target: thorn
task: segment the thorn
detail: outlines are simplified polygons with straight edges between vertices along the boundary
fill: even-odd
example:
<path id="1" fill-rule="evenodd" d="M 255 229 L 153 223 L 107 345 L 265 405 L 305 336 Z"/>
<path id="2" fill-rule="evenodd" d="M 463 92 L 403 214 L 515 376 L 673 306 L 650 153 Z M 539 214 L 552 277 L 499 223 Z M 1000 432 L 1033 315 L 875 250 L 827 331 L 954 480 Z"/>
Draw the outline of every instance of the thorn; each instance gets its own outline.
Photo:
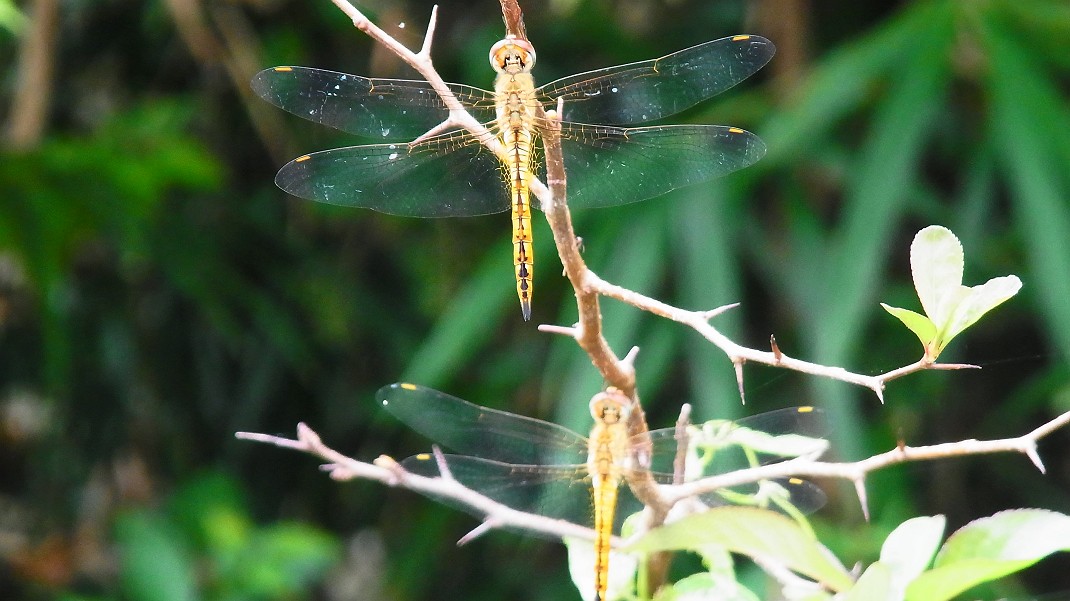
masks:
<path id="1" fill-rule="evenodd" d="M 780 350 L 775 338 L 775 335 L 771 334 L 770 337 L 770 343 L 772 351 L 773 352 L 776 364 L 780 364 L 782 360 L 783 356 L 781 350 Z"/>
<path id="2" fill-rule="evenodd" d="M 1046 474 L 1046 469 L 1042 461 L 1037 452 L 1035 442 L 1033 442 L 1025 451 L 1026 454 L 1032 462 L 1042 474 Z"/>
<path id="3" fill-rule="evenodd" d="M 499 525 L 498 521 L 488 517 L 485 521 L 463 536 L 457 541 L 457 546 L 462 546 L 483 535 Z"/>
<path id="4" fill-rule="evenodd" d="M 859 478 L 854 481 L 856 494 L 859 500 L 861 508 L 863 512 L 864 518 L 867 523 L 870 521 L 870 515 L 868 507 L 868 502 L 867 495 L 863 478 Z"/>
<path id="5" fill-rule="evenodd" d="M 431 45 L 437 21 L 438 4 L 432 6 L 432 8 L 422 46 L 419 54 L 428 58 L 430 58 Z"/>
<path id="6" fill-rule="evenodd" d="M 312 448 L 314 448 L 322 445 L 322 442 L 320 438 L 308 425 L 303 422 L 299 422 L 297 428 L 298 440 Z"/>
<path id="7" fill-rule="evenodd" d="M 880 403 L 884 405 L 885 402 L 883 392 L 884 386 L 883 382 L 879 382 L 879 383 L 873 386 L 872 389 L 875 393 Z"/>
<path id="8" fill-rule="evenodd" d="M 981 366 L 973 364 L 946 364 L 932 363 L 927 366 L 929 369 L 940 370 L 949 370 L 972 369 L 981 369 Z"/>
<path id="9" fill-rule="evenodd" d="M 621 362 L 624 364 L 634 368 L 634 362 L 638 354 L 639 350 L 639 346 L 633 346 L 622 360 Z"/>
<path id="10" fill-rule="evenodd" d="M 702 314 L 704 319 L 708 320 L 712 319 L 712 318 L 737 307 L 741 304 L 737 302 L 724 305 L 705 312 Z"/>
<path id="11" fill-rule="evenodd" d="M 543 332 L 557 334 L 567 336 L 573 338 L 579 338 L 580 336 L 579 329 L 574 326 L 572 327 L 560 326 L 549 324 L 543 324 L 538 326 L 538 331 Z"/>
<path id="12" fill-rule="evenodd" d="M 738 389 L 741 400 L 741 404 L 745 405 L 745 397 L 743 373 L 743 367 L 744 359 L 733 359 L 733 363 L 736 376 Z"/>
<path id="13" fill-rule="evenodd" d="M 438 445 L 432 445 L 432 452 L 439 470 L 440 476 L 442 479 L 453 481 L 454 479 L 446 461 L 445 457 Z"/>

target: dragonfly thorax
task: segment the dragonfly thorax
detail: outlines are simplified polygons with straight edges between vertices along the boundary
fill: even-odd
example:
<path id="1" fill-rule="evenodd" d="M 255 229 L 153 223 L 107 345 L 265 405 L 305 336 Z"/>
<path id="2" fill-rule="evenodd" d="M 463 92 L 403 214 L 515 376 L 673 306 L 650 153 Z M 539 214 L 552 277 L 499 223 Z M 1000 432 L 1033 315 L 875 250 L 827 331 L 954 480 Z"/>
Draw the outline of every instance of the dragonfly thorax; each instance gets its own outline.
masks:
<path id="1" fill-rule="evenodd" d="M 529 72 L 535 63 L 536 55 L 534 48 L 528 41 L 512 36 L 508 36 L 492 46 L 489 56 L 490 63 L 496 72 L 515 74 L 523 72 Z"/>

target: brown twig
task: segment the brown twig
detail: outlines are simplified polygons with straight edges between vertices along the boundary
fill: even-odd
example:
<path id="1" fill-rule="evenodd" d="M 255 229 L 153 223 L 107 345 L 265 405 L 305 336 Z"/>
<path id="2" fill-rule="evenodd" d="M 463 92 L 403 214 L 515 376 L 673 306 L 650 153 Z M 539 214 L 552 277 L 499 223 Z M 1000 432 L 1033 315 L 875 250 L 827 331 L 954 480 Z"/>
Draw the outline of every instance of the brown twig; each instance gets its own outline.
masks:
<path id="1" fill-rule="evenodd" d="M 6 140 L 9 147 L 18 150 L 28 150 L 38 145 L 43 135 L 51 102 L 56 49 L 56 41 L 59 24 L 59 0 L 35 0 L 29 8 L 30 17 L 29 26 L 25 31 L 19 47 L 17 78 L 6 130 Z"/>

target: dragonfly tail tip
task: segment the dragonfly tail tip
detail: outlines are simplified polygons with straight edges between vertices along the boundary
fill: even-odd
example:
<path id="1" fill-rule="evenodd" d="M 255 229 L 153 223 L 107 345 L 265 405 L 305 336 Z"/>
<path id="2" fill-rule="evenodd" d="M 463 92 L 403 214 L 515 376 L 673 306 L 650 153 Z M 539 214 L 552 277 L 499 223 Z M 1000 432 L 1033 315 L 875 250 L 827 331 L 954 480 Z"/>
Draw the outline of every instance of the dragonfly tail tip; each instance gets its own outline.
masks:
<path id="1" fill-rule="evenodd" d="M 523 317 L 525 321 L 530 321 L 531 313 L 531 306 L 529 301 L 522 300 L 521 305 Z"/>

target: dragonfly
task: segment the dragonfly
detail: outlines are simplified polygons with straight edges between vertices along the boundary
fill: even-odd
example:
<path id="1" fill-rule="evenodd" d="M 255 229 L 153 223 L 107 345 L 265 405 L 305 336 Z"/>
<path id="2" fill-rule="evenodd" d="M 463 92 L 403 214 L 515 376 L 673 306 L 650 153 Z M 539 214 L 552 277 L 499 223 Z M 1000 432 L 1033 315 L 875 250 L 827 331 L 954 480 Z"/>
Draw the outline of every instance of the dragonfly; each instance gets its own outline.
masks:
<path id="1" fill-rule="evenodd" d="M 776 52 L 772 42 L 760 36 L 740 35 L 711 41 L 658 58 L 569 76 L 536 88 L 531 72 L 537 55 L 528 40 L 508 36 L 491 47 L 490 62 L 497 73 L 494 92 L 452 82 L 447 85 L 453 95 L 497 140 L 501 155 L 491 151 L 481 138 L 465 130 L 438 131 L 451 112 L 428 82 L 364 77 L 309 67 L 283 66 L 263 70 L 252 79 L 252 88 L 261 98 L 301 118 L 384 143 L 337 148 L 303 155 L 282 166 L 274 181 L 291 195 L 330 204 L 366 208 L 392 215 L 419 217 L 476 216 L 511 211 L 514 269 L 523 317 L 530 320 L 534 269 L 530 210 L 543 208 L 529 194 L 530 182 L 541 170 L 535 142 L 547 125 L 539 109 L 552 110 L 561 102 L 560 137 L 568 182 L 567 205 L 573 208 L 609 207 L 640 201 L 724 175 L 753 164 L 765 154 L 765 146 L 756 135 L 735 127 L 716 125 L 668 125 L 621 127 L 656 120 L 676 114 L 736 85 L 763 67 Z"/>
<path id="2" fill-rule="evenodd" d="M 683 445 L 688 459 L 684 479 L 695 479 L 714 473 L 800 455 L 817 456 L 827 448 L 826 440 L 799 433 L 820 431 L 818 412 L 811 407 L 785 409 L 735 421 L 716 420 L 688 429 L 686 444 L 681 445 L 677 428 L 667 428 L 630 436 L 627 425 L 630 408 L 622 394 L 612 388 L 593 397 L 590 407 L 594 425 L 589 438 L 553 423 L 483 407 L 432 389 L 408 383 L 399 383 L 381 388 L 376 395 L 387 411 L 417 432 L 462 455 L 440 455 L 450 476 L 466 487 L 513 509 L 588 525 L 593 514 L 596 600 L 607 601 L 610 537 L 626 516 L 642 506 L 620 482 L 631 477 L 648 475 L 661 484 L 674 484 L 673 468 Z M 795 511 L 808 512 L 820 507 L 826 498 L 821 490 L 810 482 L 794 479 L 778 485 Z M 405 459 L 400 465 L 409 472 L 430 477 L 442 476 L 437 458 L 425 453 Z M 758 499 L 752 494 L 735 490 L 704 495 L 701 500 L 710 505 Z M 472 507 L 457 507 L 478 514 Z"/>

